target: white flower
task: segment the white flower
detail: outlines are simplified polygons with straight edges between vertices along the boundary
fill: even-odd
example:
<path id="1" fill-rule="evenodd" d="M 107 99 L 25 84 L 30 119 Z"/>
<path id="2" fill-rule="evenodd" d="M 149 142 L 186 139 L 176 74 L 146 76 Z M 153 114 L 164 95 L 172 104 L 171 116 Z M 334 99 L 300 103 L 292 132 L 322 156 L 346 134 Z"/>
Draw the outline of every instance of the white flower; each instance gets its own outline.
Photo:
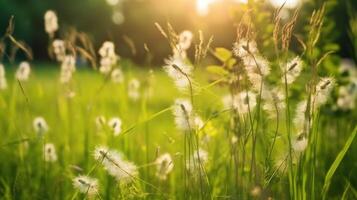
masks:
<path id="1" fill-rule="evenodd" d="M 24 61 L 20 63 L 19 67 L 16 72 L 15 77 L 20 81 L 24 81 L 28 80 L 31 70 L 30 65 L 28 62 Z"/>
<path id="2" fill-rule="evenodd" d="M 138 79 L 132 79 L 129 81 L 128 88 L 128 94 L 129 98 L 135 101 L 139 99 L 140 95 L 140 90 L 139 92 L 140 87 L 140 83 Z"/>
<path id="3" fill-rule="evenodd" d="M 255 41 L 250 39 L 249 41 L 247 38 L 243 38 L 233 44 L 233 53 L 238 57 L 243 58 L 248 56 L 249 58 L 250 56 L 250 54 L 254 54 L 258 53 L 257 45 Z"/>
<path id="4" fill-rule="evenodd" d="M 138 175 L 138 171 L 137 167 L 134 163 L 124 160 L 122 154 L 114 150 L 111 150 L 106 147 L 97 147 L 95 150 L 94 156 L 96 160 L 100 162 L 104 167 L 104 168 L 111 176 L 115 177 L 117 181 L 124 183 L 128 183 L 132 181 Z"/>
<path id="5" fill-rule="evenodd" d="M 286 80 L 287 84 L 289 84 L 293 83 L 300 74 L 302 70 L 302 65 L 303 63 L 300 57 L 296 56 L 298 57 L 296 57 L 288 62 L 285 66 L 282 67 L 282 71 L 284 72 L 286 76 Z M 282 82 L 285 83 L 285 76 L 282 77 Z"/>
<path id="6" fill-rule="evenodd" d="M 114 117 L 115 118 L 111 118 L 108 123 L 108 125 L 111 131 L 113 132 L 114 136 L 118 136 L 121 132 L 122 128 L 121 129 L 122 123 L 122 122 L 120 118 Z"/>
<path id="7" fill-rule="evenodd" d="M 41 135 L 42 134 L 46 133 L 48 130 L 49 129 L 47 124 L 44 118 L 42 117 L 36 117 L 33 121 L 33 125 L 35 132 Z"/>
<path id="8" fill-rule="evenodd" d="M 186 51 L 191 46 L 193 35 L 191 31 L 186 30 L 182 32 L 181 32 L 179 36 L 179 41 L 178 46 L 184 51 Z"/>
<path id="9" fill-rule="evenodd" d="M 184 60 L 180 58 L 170 58 L 166 60 L 165 61 L 166 65 L 163 68 L 167 73 L 170 78 L 172 78 L 176 85 L 178 89 L 183 90 L 187 89 L 189 87 L 190 81 L 190 77 L 192 73 L 193 68 L 190 64 L 186 64 Z"/>
<path id="10" fill-rule="evenodd" d="M 155 160 L 156 168 L 157 168 L 156 175 L 159 179 L 163 180 L 167 179 L 167 175 L 171 172 L 174 166 L 173 160 L 172 159 L 170 155 L 171 154 L 165 153 L 160 156 Z"/>
<path id="11" fill-rule="evenodd" d="M 227 95 L 223 97 L 223 103 L 225 108 L 228 109 L 235 109 L 240 115 L 246 114 L 252 111 L 255 107 L 257 103 L 256 100 L 256 94 L 252 92 L 248 91 L 244 91 L 237 94 L 232 97 L 231 95 Z"/>
<path id="12" fill-rule="evenodd" d="M 190 130 L 194 124 L 192 123 L 193 113 L 191 102 L 185 99 L 176 99 L 173 108 L 173 114 L 175 118 L 175 122 L 178 129 L 185 131 Z"/>
<path id="13" fill-rule="evenodd" d="M 55 12 L 51 10 L 47 10 L 44 16 L 45 24 L 45 31 L 52 36 L 53 36 L 54 32 L 56 32 L 57 31 L 59 26 L 58 25 L 58 21 L 57 16 Z"/>
<path id="14" fill-rule="evenodd" d="M 57 157 L 56 150 L 54 144 L 50 143 L 46 143 L 44 147 L 44 158 L 46 162 L 53 162 L 57 161 Z"/>
<path id="15" fill-rule="evenodd" d="M 5 69 L 3 64 L 1 62 L 0 65 L 0 90 L 3 90 L 7 88 L 7 82 L 5 74 Z"/>
<path id="16" fill-rule="evenodd" d="M 299 136 L 293 141 L 292 146 L 293 150 L 298 153 L 303 152 L 306 148 L 308 144 L 308 139 L 304 136 Z"/>
<path id="17" fill-rule="evenodd" d="M 318 83 L 316 87 L 316 92 L 314 102 L 315 103 L 319 106 L 323 105 L 327 100 L 334 86 L 335 82 L 335 81 L 332 77 L 328 77 L 326 78 L 321 78 L 321 79 Z"/>
<path id="18" fill-rule="evenodd" d="M 52 44 L 55 56 L 56 56 L 56 60 L 59 61 L 63 61 L 66 55 L 65 41 L 64 43 L 64 41 L 59 39 L 55 39 Z"/>
<path id="19" fill-rule="evenodd" d="M 80 190 L 78 191 L 89 196 L 93 196 L 97 194 L 98 192 L 98 181 L 97 179 L 82 175 L 80 176 L 78 176 L 73 179 L 73 184 L 74 188 Z"/>
<path id="20" fill-rule="evenodd" d="M 124 76 L 122 70 L 118 68 L 114 69 L 111 73 L 111 80 L 115 83 L 122 83 L 124 80 Z"/>

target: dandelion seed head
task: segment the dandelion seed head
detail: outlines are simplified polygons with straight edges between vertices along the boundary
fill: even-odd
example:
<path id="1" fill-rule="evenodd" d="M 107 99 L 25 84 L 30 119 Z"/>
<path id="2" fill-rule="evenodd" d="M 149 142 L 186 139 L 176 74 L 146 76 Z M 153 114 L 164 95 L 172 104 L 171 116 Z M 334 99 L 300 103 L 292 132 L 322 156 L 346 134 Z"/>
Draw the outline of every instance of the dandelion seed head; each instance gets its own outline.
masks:
<path id="1" fill-rule="evenodd" d="M 47 10 L 44 16 L 45 24 L 45 30 L 48 34 L 52 35 L 57 31 L 59 27 L 58 25 L 58 21 L 57 16 L 55 12 L 51 10 Z"/>
<path id="2" fill-rule="evenodd" d="M 57 157 L 56 150 L 54 144 L 50 143 L 46 143 L 44 147 L 44 158 L 46 162 L 55 162 L 57 161 Z"/>
<path id="3" fill-rule="evenodd" d="M 160 156 L 155 160 L 156 168 L 156 175 L 159 179 L 164 180 L 168 179 L 167 178 L 167 175 L 173 170 L 174 164 L 170 154 L 169 153 L 165 153 Z"/>
<path id="4" fill-rule="evenodd" d="M 113 70 L 111 74 L 111 80 L 115 83 L 122 83 L 124 80 L 124 76 L 122 70 L 118 68 L 117 68 Z"/>
<path id="5" fill-rule="evenodd" d="M 35 132 L 39 134 L 43 134 L 47 132 L 49 128 L 48 127 L 47 123 L 43 117 L 36 117 L 33 121 L 33 125 Z"/>
<path id="6" fill-rule="evenodd" d="M 190 83 L 189 80 L 192 73 L 193 68 L 191 65 L 187 64 L 186 64 L 184 60 L 179 58 L 170 58 L 166 60 L 165 61 L 166 64 L 163 68 L 171 79 L 173 80 L 177 88 L 182 91 L 182 90 L 186 90 L 189 86 Z M 180 69 L 177 69 L 174 67 L 172 66 L 175 66 Z M 187 77 L 185 75 L 186 73 Z"/>
<path id="7" fill-rule="evenodd" d="M 302 70 L 302 67 L 303 63 L 300 57 L 296 56 L 298 57 L 296 57 L 289 61 L 286 65 L 282 67 L 282 71 L 284 72 L 286 76 L 286 80 L 287 84 L 289 84 L 293 83 L 300 74 Z M 285 76 L 282 77 L 282 82 L 285 83 Z"/>
<path id="8" fill-rule="evenodd" d="M 20 63 L 15 75 L 16 79 L 18 79 L 20 81 L 27 81 L 29 77 L 31 71 L 30 64 L 28 62 L 24 61 Z"/>
<path id="9" fill-rule="evenodd" d="M 264 109 L 267 113 L 269 118 L 273 118 L 277 117 L 276 114 L 281 113 L 284 108 L 285 110 L 285 94 L 279 88 L 275 88 L 271 89 L 265 88 L 262 92 L 262 99 L 264 99 L 263 106 L 263 111 Z"/>
<path id="10" fill-rule="evenodd" d="M 178 44 L 181 49 L 185 51 L 190 48 L 192 41 L 193 35 L 191 31 L 186 30 L 182 32 L 181 32 L 179 36 L 179 44 Z"/>
<path id="11" fill-rule="evenodd" d="M 120 118 L 116 117 L 114 117 L 110 119 L 108 123 L 108 125 L 111 131 L 113 132 L 114 136 L 118 136 L 121 132 L 122 130 L 121 125 L 122 127 L 122 122 Z"/>
<path id="12" fill-rule="evenodd" d="M 239 40 L 240 41 L 234 43 L 233 46 L 233 52 L 235 56 L 242 58 L 246 57 L 250 57 L 249 53 L 250 54 L 254 54 L 258 53 L 257 45 L 255 41 L 253 40 L 248 40 L 247 38 L 243 38 Z"/>
<path id="13" fill-rule="evenodd" d="M 130 80 L 128 86 L 128 96 L 131 100 L 135 101 L 139 99 L 140 97 L 140 81 L 138 79 L 134 78 Z"/>
<path id="14" fill-rule="evenodd" d="M 91 197 L 92 196 L 96 195 L 98 192 L 98 181 L 97 179 L 82 175 L 75 177 L 73 180 L 72 179 L 74 188 L 78 190 L 78 191 Z"/>
<path id="15" fill-rule="evenodd" d="M 193 114 L 192 105 L 189 100 L 185 99 L 176 99 L 173 108 L 173 114 L 175 118 L 175 122 L 178 129 L 185 131 L 190 130 L 191 126 L 193 126 L 193 124 L 191 124 L 192 120 L 191 121 Z"/>
<path id="16" fill-rule="evenodd" d="M 222 100 L 224 105 L 226 109 L 233 109 L 239 113 L 240 114 L 246 114 L 252 111 L 255 107 L 257 102 L 256 101 L 256 94 L 250 91 L 244 91 L 233 95 L 234 96 L 228 95 L 224 96 Z"/>
<path id="17" fill-rule="evenodd" d="M 316 93 L 314 102 L 318 105 L 316 106 L 320 106 L 326 103 L 327 100 L 335 84 L 335 79 L 331 77 L 327 77 L 325 78 L 321 78 L 321 79 L 318 83 L 316 87 Z"/>

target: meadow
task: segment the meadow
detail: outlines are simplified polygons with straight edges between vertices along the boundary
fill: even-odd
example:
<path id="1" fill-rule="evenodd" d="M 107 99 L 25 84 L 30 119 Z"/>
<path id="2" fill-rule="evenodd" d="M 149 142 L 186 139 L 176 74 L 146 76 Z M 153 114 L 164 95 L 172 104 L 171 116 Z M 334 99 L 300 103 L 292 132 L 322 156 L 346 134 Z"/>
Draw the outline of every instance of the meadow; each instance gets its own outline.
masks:
<path id="1" fill-rule="evenodd" d="M 286 21 L 279 18 L 279 8 L 273 20 L 269 48 L 262 47 L 251 17 L 243 17 L 237 26 L 237 40 L 232 42 L 232 47 L 213 47 L 211 38 L 188 31 L 176 32 L 170 23 L 163 25 L 156 23 L 157 33 L 166 39 L 172 51 L 160 66 L 139 66 L 130 60 L 118 56 L 114 42 L 104 41 L 99 48 L 95 49 L 86 34 L 70 30 L 66 34 L 56 35 L 58 28 L 56 12 L 48 11 L 44 15 L 45 31 L 48 35 L 49 45 L 48 53 L 54 62 L 34 62 L 30 48 L 13 36 L 14 28 L 11 21 L 1 42 L 6 42 L 24 54 L 27 60 L 19 63 L 11 58 L 1 64 L 0 73 L 0 199 L 13 199 L 270 199 L 357 199 L 356 145 L 357 123 L 357 111 L 354 106 L 357 98 L 356 66 L 332 73 L 327 66 L 332 64 L 327 62 L 334 52 L 318 48 L 323 25 L 325 8 L 324 4 L 311 13 L 305 38 L 298 38 L 296 42 L 303 48 L 299 53 L 289 50 L 298 14 L 298 10 Z M 187 55 L 190 47 L 195 50 L 193 55 Z"/>

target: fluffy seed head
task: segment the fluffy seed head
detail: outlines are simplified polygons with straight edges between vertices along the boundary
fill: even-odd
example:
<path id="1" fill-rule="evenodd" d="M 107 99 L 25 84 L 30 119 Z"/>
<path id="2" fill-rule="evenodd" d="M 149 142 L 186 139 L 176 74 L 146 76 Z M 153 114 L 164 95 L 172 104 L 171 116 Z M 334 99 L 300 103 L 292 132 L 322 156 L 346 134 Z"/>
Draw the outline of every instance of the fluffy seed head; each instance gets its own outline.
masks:
<path id="1" fill-rule="evenodd" d="M 286 80 L 287 84 L 289 84 L 293 83 L 300 74 L 302 70 L 302 67 L 303 63 L 300 57 L 296 56 L 298 57 L 296 57 L 289 61 L 286 65 L 282 67 L 282 71 L 284 72 L 286 76 Z M 285 83 L 285 76 L 282 77 L 282 82 Z"/>
<path id="2" fill-rule="evenodd" d="M 248 54 L 254 54 L 258 53 L 257 45 L 255 41 L 253 40 L 248 40 L 247 38 L 243 38 L 233 44 L 233 52 L 235 55 L 236 56 L 242 58 L 249 56 L 251 56 Z"/>
<path id="3" fill-rule="evenodd" d="M 178 89 L 182 91 L 187 89 L 189 87 L 190 81 L 190 77 L 192 73 L 193 67 L 185 62 L 183 59 L 179 58 L 170 58 L 166 60 L 165 61 L 166 65 L 163 68 L 171 79 L 173 80 Z"/>
<path id="4" fill-rule="evenodd" d="M 46 162 L 53 162 L 57 161 L 57 157 L 56 150 L 54 144 L 50 143 L 46 143 L 44 147 L 44 158 Z"/>
<path id="5" fill-rule="evenodd" d="M 24 81 L 28 80 L 31 70 L 30 65 L 28 62 L 24 61 L 20 63 L 15 75 L 16 79 L 18 79 L 20 81 Z"/>
<path id="6" fill-rule="evenodd" d="M 117 117 L 114 117 L 110 119 L 108 123 L 108 125 L 111 131 L 113 132 L 114 136 L 118 136 L 121 132 L 122 128 L 121 129 L 122 123 L 121 119 Z"/>
<path id="7" fill-rule="evenodd" d="M 193 121 L 191 120 L 193 117 L 193 109 L 191 104 L 189 100 L 185 99 L 176 99 L 173 108 L 173 114 L 175 118 L 175 122 L 178 129 L 185 131 L 190 130 L 190 127 L 191 129 L 193 125 L 191 122 Z"/>
<path id="8" fill-rule="evenodd" d="M 98 181 L 97 179 L 82 175 L 75 177 L 73 180 L 72 179 L 74 188 L 78 190 L 78 191 L 91 197 L 96 195 L 98 192 Z"/>
<path id="9" fill-rule="evenodd" d="M 237 94 L 232 97 L 231 95 L 227 95 L 223 97 L 223 104 L 226 109 L 233 109 L 242 115 L 251 112 L 255 107 L 257 102 L 256 101 L 256 94 L 252 92 L 248 91 L 244 91 Z"/>
<path id="10" fill-rule="evenodd" d="M 167 179 L 167 175 L 171 172 L 174 166 L 173 160 L 172 159 L 170 155 L 171 154 L 165 153 L 160 156 L 155 160 L 156 168 L 156 176 L 160 179 L 162 180 L 166 180 Z"/>
<path id="11" fill-rule="evenodd" d="M 59 27 L 58 25 L 58 21 L 57 16 L 55 12 L 51 10 L 47 10 L 44 16 L 45 24 L 45 30 L 48 34 L 52 35 L 57 31 Z"/>
<path id="12" fill-rule="evenodd" d="M 49 129 L 47 124 L 44 118 L 42 117 L 36 117 L 33 121 L 33 125 L 35 132 L 41 135 L 42 134 L 46 133 L 48 130 Z"/>
<path id="13" fill-rule="evenodd" d="M 130 80 L 128 86 L 128 97 L 134 101 L 138 100 L 140 97 L 140 90 L 139 92 L 140 86 L 140 81 L 137 79 L 134 78 Z"/>

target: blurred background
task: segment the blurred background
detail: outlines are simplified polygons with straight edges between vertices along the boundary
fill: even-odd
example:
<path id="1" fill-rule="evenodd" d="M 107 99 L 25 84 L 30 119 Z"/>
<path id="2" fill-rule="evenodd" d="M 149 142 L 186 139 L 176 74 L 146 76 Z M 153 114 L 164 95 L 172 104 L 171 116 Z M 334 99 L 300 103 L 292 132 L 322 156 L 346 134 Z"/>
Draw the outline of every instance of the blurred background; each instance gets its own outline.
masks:
<path id="1" fill-rule="evenodd" d="M 235 38 L 235 28 L 242 14 L 248 9 L 253 9 L 249 6 L 252 0 L 80 0 L 41 1 L 37 0 L 0 0 L 0 31 L 5 32 L 9 19 L 13 14 L 15 23 L 15 30 L 14 34 L 17 39 L 25 41 L 33 50 L 35 60 L 45 61 L 49 60 L 47 51 L 48 37 L 44 31 L 43 16 L 46 11 L 52 9 L 58 14 L 60 29 L 56 36 L 60 37 L 66 29 L 73 27 L 80 31 L 88 33 L 93 41 L 97 50 L 104 40 L 113 40 L 117 46 L 117 50 L 122 57 L 129 58 L 139 64 L 145 63 L 147 59 L 144 48 L 145 43 L 152 53 L 150 62 L 158 64 L 170 53 L 169 45 L 154 25 L 155 21 L 164 26 L 169 21 L 178 32 L 186 29 L 191 30 L 197 38 L 197 31 L 201 29 L 206 37 L 214 36 L 213 46 L 230 48 Z M 327 3 L 327 15 L 322 43 L 330 44 L 328 49 L 333 49 L 339 56 L 355 59 L 350 29 L 349 16 L 355 14 L 353 10 L 357 9 L 357 1 L 353 0 L 286 0 L 284 14 L 288 18 L 296 7 L 301 7 L 300 20 L 295 32 L 299 33 L 303 31 L 314 8 L 321 6 L 323 2 Z M 264 1 L 254 0 L 254 6 L 260 6 L 266 13 L 258 12 L 256 20 L 265 25 L 272 22 L 272 15 L 277 7 L 285 2 L 284 0 L 268 0 Z M 128 41 L 132 41 L 136 51 L 131 48 Z M 291 45 L 294 49 L 298 45 Z"/>

